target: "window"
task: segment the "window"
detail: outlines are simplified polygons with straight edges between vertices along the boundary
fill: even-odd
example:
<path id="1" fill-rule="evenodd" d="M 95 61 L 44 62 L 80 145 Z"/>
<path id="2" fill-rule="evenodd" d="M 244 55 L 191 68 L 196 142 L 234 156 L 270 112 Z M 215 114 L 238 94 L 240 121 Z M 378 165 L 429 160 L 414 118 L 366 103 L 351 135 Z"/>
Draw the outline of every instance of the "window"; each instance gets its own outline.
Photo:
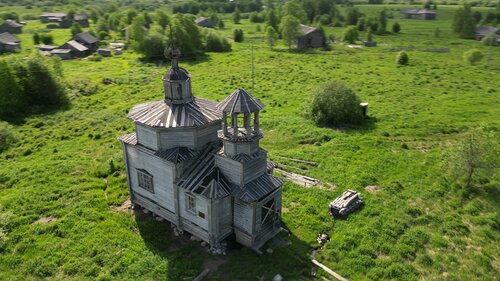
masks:
<path id="1" fill-rule="evenodd" d="M 198 214 L 199 217 L 205 219 L 205 213 L 199 211 Z"/>
<path id="2" fill-rule="evenodd" d="M 187 211 L 195 213 L 194 212 L 196 211 L 195 198 L 194 196 L 187 194 L 186 197 L 186 207 Z"/>
<path id="3" fill-rule="evenodd" d="M 146 171 L 141 169 L 138 169 L 137 171 L 138 179 L 138 183 L 139 187 L 140 187 L 154 193 L 153 180 L 153 176 Z"/>

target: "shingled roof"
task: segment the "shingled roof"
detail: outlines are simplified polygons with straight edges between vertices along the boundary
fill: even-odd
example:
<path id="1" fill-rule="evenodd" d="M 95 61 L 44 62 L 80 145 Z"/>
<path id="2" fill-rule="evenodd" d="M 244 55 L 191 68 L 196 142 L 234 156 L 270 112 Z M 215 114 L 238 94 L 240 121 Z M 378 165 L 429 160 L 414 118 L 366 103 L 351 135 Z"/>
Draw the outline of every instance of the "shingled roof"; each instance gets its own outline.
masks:
<path id="1" fill-rule="evenodd" d="M 99 39 L 95 37 L 88 32 L 82 32 L 84 33 L 79 33 L 75 35 L 73 39 L 81 43 L 89 44 L 93 44 L 99 41 Z"/>
<path id="2" fill-rule="evenodd" d="M 12 20 L 8 19 L 6 21 L 5 19 L 4 25 L 7 25 L 14 28 L 23 27 L 23 25 Z"/>
<path id="3" fill-rule="evenodd" d="M 313 32 L 317 30 L 317 29 L 310 26 L 305 25 L 301 24 L 300 23 L 298 30 L 300 35 L 306 35 Z"/>
<path id="4" fill-rule="evenodd" d="M 196 127 L 218 121 L 222 119 L 221 113 L 217 108 L 217 104 L 216 102 L 200 98 L 194 98 L 192 102 L 177 104 L 168 103 L 163 100 L 146 103 L 138 105 L 132 108 L 128 115 L 128 117 L 136 122 L 150 126 L 155 127 L 171 128 L 178 127 Z"/>
<path id="5" fill-rule="evenodd" d="M 3 32 L 5 33 L 0 33 L 0 43 L 4 44 L 8 44 L 19 43 L 21 42 L 19 38 L 12 34 L 7 32 Z"/>
<path id="6" fill-rule="evenodd" d="M 277 189 L 283 184 L 283 180 L 270 174 L 267 173 L 242 186 L 233 185 L 231 195 L 243 201 L 247 202 L 258 201 Z"/>
<path id="7" fill-rule="evenodd" d="M 223 111 L 231 114 L 244 113 L 252 113 L 260 110 L 264 108 L 264 105 L 257 99 L 252 96 L 247 92 L 243 89 L 240 88 L 236 90 L 228 97 L 218 105 L 218 108 Z"/>

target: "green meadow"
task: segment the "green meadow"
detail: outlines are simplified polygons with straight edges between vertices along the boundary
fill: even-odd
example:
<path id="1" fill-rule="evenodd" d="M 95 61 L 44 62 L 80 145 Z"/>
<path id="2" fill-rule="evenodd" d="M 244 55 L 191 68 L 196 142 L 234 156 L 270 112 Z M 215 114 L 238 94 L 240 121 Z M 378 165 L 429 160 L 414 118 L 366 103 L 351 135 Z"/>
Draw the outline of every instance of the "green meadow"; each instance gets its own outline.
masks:
<path id="1" fill-rule="evenodd" d="M 232 23 L 229 15 L 221 15 L 225 20 L 225 29 L 216 31 L 231 39 L 234 28 L 244 29 L 245 42 L 232 44 L 232 52 L 208 53 L 196 60 L 185 60 L 180 63 L 192 74 L 193 91 L 196 96 L 221 101 L 239 87 L 252 91 L 251 51 L 254 47 L 255 83 L 253 94 L 266 105 L 260 119 L 265 136 L 261 144 L 280 168 L 319 179 L 332 188 L 302 187 L 286 181 L 283 190 L 283 225 L 290 233 L 282 232 L 279 238 L 292 243 L 268 253 L 264 250 L 275 245 L 265 245 L 261 256 L 248 249 L 234 249 L 226 256 L 213 256 L 197 243 L 174 237 L 168 224 L 141 213 L 120 208 L 128 194 L 119 136 L 134 131 L 133 122 L 125 117 L 133 105 L 164 98 L 161 77 L 169 66 L 165 62 L 145 63 L 133 51 L 96 61 L 86 59 L 61 62 L 69 86 L 84 82 L 97 85 L 97 91 L 89 96 L 70 89 L 70 105 L 61 109 L 8 121 L 14 128 L 18 142 L 0 154 L 0 280 L 191 280 L 206 267 L 213 268 L 208 280 L 271 280 L 278 272 L 287 280 L 334 280 L 320 269 L 314 269 L 309 257 L 311 250 L 319 246 L 315 237 L 320 233 L 328 233 L 332 240 L 316 252 L 315 258 L 349 280 L 500 280 L 500 218 L 499 173 L 468 192 L 445 175 L 446 156 L 470 127 L 482 126 L 499 137 L 500 119 L 500 47 L 488 47 L 477 41 L 457 38 L 450 29 L 455 6 L 438 6 L 437 21 L 399 20 L 399 5 L 358 5 L 360 11 L 369 14 L 386 8 L 395 15 L 388 23 L 388 30 L 396 20 L 402 28 L 400 33 L 373 37 L 379 46 L 372 48 L 352 48 L 342 43 L 331 44 L 331 50 L 289 51 L 282 41 L 271 51 L 264 41 L 265 24 L 250 23 L 246 18 L 239 24 Z M 362 126 L 322 129 L 303 117 L 303 108 L 311 92 L 320 84 L 333 80 L 343 81 L 356 91 L 363 101 L 369 103 L 369 118 Z M 360 190 L 365 203 L 362 209 L 345 219 L 332 219 L 326 205 L 347 189 Z M 32 32 L 44 26 L 37 21 L 29 21 L 21 37 L 23 52 L 14 56 L 25 56 L 33 51 Z M 478 48 L 485 56 L 478 65 L 469 65 L 462 60 L 463 52 Z M 71 37 L 69 29 L 52 30 L 56 44 L 62 44 Z M 401 49 L 409 53 L 409 66 L 398 67 L 394 60 Z M 345 27 L 325 27 L 326 34 L 340 37 Z M 288 161 L 283 156 L 317 162 L 315 167 Z M 379 186 L 379 192 L 366 192 L 365 186 Z M 14 6 L 20 14 L 37 12 Z M 436 28 L 440 29 L 439 37 L 434 36 Z M 484 12 L 488 8 L 473 8 Z M 3 6 L 0 12 L 11 9 Z"/>

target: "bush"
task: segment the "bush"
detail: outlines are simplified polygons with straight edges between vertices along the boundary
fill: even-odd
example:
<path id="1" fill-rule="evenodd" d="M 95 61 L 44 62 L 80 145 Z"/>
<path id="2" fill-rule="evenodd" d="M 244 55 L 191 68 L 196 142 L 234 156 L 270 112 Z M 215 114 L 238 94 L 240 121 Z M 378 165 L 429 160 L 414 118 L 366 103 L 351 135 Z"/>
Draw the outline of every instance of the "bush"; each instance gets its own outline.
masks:
<path id="1" fill-rule="evenodd" d="M 399 33 L 401 29 L 401 27 L 399 23 L 395 22 L 392 27 L 392 31 L 395 33 Z"/>
<path id="2" fill-rule="evenodd" d="M 16 140 L 12 127 L 8 123 L 4 122 L 0 122 L 0 152 L 2 152 L 7 149 L 13 144 L 14 144 Z"/>
<path id="3" fill-rule="evenodd" d="M 483 54 L 477 49 L 472 49 L 468 51 L 467 51 L 463 54 L 463 58 L 465 61 L 466 62 L 472 65 L 474 65 L 480 61 L 483 57 Z"/>
<path id="4" fill-rule="evenodd" d="M 362 122 L 362 115 L 360 107 L 360 100 L 353 90 L 343 83 L 338 81 L 333 81 L 322 85 L 313 92 L 310 100 L 305 107 L 305 112 L 306 116 L 318 125 L 327 126 L 345 124 L 354 124 Z"/>
<path id="5" fill-rule="evenodd" d="M 488 35 L 486 36 L 481 40 L 484 45 L 489 46 L 493 46 L 495 43 L 495 37 L 491 35 Z"/>
<path id="6" fill-rule="evenodd" d="M 53 36 L 49 34 L 41 34 L 40 36 L 40 40 L 43 44 L 48 45 L 54 44 L 53 43 Z"/>
<path id="7" fill-rule="evenodd" d="M 352 26 L 349 26 L 345 31 L 342 38 L 342 41 L 347 42 L 352 44 L 357 40 L 358 36 L 358 32 L 356 27 Z"/>
<path id="8" fill-rule="evenodd" d="M 231 50 L 231 46 L 227 39 L 220 36 L 212 32 L 210 32 L 206 35 L 206 39 L 205 50 L 209 52 L 222 52 L 229 51 Z"/>
<path id="9" fill-rule="evenodd" d="M 233 38 L 235 42 L 243 42 L 244 40 L 244 35 L 243 30 L 239 29 L 235 29 L 234 31 Z"/>
<path id="10" fill-rule="evenodd" d="M 397 64 L 400 65 L 408 65 L 409 63 L 409 57 L 406 52 L 402 51 L 401 51 L 398 55 L 396 59 Z"/>

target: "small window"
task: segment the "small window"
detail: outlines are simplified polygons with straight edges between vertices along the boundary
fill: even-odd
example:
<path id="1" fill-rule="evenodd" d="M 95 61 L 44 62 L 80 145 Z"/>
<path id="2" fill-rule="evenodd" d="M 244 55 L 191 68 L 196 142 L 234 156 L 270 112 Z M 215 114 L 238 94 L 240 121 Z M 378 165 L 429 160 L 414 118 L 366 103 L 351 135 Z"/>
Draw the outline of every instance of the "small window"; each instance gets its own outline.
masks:
<path id="1" fill-rule="evenodd" d="M 195 198 L 194 196 L 187 194 L 186 199 L 187 197 L 186 202 L 187 200 L 186 205 L 187 211 L 193 212 L 194 213 L 196 211 Z"/>
<path id="2" fill-rule="evenodd" d="M 205 213 L 199 211 L 198 214 L 199 217 L 205 219 Z"/>
<path id="3" fill-rule="evenodd" d="M 138 170 L 137 171 L 138 179 L 138 183 L 139 187 L 140 187 L 154 193 L 153 178 L 153 176 L 146 171 L 141 169 L 140 169 Z"/>

